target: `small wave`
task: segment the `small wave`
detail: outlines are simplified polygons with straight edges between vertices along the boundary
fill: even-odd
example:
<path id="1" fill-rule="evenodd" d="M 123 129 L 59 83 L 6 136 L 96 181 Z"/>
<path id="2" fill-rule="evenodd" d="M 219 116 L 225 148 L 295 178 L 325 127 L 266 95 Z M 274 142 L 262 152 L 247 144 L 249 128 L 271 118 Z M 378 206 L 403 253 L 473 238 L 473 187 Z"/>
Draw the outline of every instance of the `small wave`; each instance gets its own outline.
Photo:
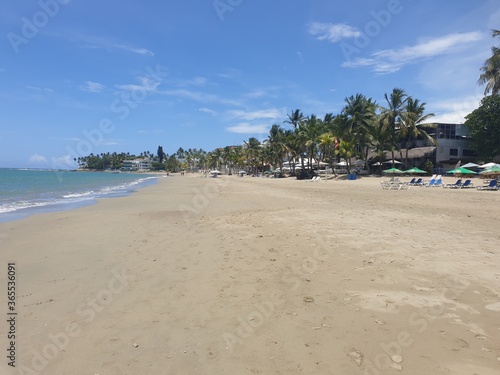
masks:
<path id="1" fill-rule="evenodd" d="M 74 198 L 87 197 L 92 195 L 95 194 L 94 191 L 88 191 L 90 192 L 78 193 L 72 193 L 65 195 L 63 195 L 63 198 Z"/>

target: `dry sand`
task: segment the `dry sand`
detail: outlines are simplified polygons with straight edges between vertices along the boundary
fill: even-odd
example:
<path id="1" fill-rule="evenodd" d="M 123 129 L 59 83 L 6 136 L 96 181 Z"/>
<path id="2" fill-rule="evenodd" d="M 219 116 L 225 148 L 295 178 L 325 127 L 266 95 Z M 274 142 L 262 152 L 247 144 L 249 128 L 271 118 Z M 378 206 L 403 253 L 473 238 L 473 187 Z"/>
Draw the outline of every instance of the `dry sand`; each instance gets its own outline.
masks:
<path id="1" fill-rule="evenodd" d="M 415 187 L 404 191 L 382 191 L 378 177 L 352 181 L 307 182 L 288 179 L 222 177 L 215 179 L 173 176 L 128 197 L 104 200 L 95 205 L 70 211 L 37 215 L 15 222 L 0 224 L 2 310 L 0 341 L 3 354 L 8 349 L 6 287 L 7 261 L 15 261 L 17 275 L 16 372 L 8 371 L 6 355 L 2 355 L 0 373 L 65 375 L 164 374 L 500 374 L 500 192 Z"/>

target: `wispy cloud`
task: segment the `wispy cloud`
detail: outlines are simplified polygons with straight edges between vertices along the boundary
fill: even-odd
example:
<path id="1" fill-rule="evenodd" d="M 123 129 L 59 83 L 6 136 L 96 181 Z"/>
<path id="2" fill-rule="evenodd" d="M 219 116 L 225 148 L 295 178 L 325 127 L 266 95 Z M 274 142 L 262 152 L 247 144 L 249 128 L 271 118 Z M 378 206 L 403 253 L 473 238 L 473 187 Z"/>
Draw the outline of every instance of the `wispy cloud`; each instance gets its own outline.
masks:
<path id="1" fill-rule="evenodd" d="M 135 53 L 137 54 L 149 56 L 153 56 L 155 55 L 151 50 L 144 48 L 137 48 L 132 46 L 116 44 L 112 46 L 119 50 L 123 50 L 129 52 Z"/>
<path id="2" fill-rule="evenodd" d="M 47 162 L 47 158 L 43 156 L 38 154 L 39 153 L 35 153 L 29 158 L 29 162 L 32 163 L 45 163 Z"/>
<path id="3" fill-rule="evenodd" d="M 417 44 L 396 49 L 388 49 L 375 52 L 368 57 L 363 58 L 359 58 L 343 63 L 342 66 L 351 68 L 366 67 L 372 68 L 376 73 L 385 74 L 396 72 L 406 65 L 415 63 L 442 55 L 446 55 L 459 50 L 472 43 L 480 40 L 484 37 L 482 33 L 478 32 L 470 32 L 468 33 L 455 33 L 435 38 L 420 41 Z"/>
<path id="4" fill-rule="evenodd" d="M 86 81 L 84 85 L 79 86 L 79 89 L 82 91 L 92 93 L 99 93 L 103 91 L 104 90 L 106 86 L 100 83 L 91 81 Z"/>
<path id="5" fill-rule="evenodd" d="M 203 103 L 217 103 L 229 105 L 242 105 L 239 101 L 231 99 L 222 98 L 215 94 L 205 93 L 199 91 L 195 91 L 186 89 L 176 89 L 163 91 L 160 93 L 167 95 L 172 96 L 183 99 L 187 99 L 192 100 Z"/>
<path id="6" fill-rule="evenodd" d="M 150 93 L 156 93 L 157 89 L 161 82 L 156 80 L 149 76 L 138 76 L 137 79 L 139 82 L 139 84 L 129 84 L 115 85 L 116 88 L 120 90 L 128 91 L 132 92 L 136 91 L 140 91 Z"/>
<path id="7" fill-rule="evenodd" d="M 180 83 L 179 86 L 204 86 L 208 83 L 208 79 L 204 77 L 195 77 L 191 79 Z"/>
<path id="8" fill-rule="evenodd" d="M 147 56 L 155 56 L 154 52 L 146 48 L 133 46 L 125 43 L 119 42 L 110 38 L 99 37 L 78 33 L 69 33 L 69 35 L 57 35 L 69 38 L 71 41 L 80 43 L 80 48 L 95 49 L 102 49 L 110 52 L 123 51 L 136 54 Z"/>
<path id="9" fill-rule="evenodd" d="M 227 127 L 225 129 L 226 131 L 231 133 L 246 134 L 256 134 L 267 133 L 269 130 L 269 126 L 265 124 L 260 124 L 254 125 L 247 123 L 240 123 L 233 126 Z"/>
<path id="10" fill-rule="evenodd" d="M 361 36 L 360 30 L 347 24 L 343 23 L 331 24 L 333 23 L 326 23 L 314 22 L 308 25 L 308 32 L 319 40 L 326 40 L 334 43 L 338 42 L 343 39 L 355 38 Z"/>
<path id="11" fill-rule="evenodd" d="M 206 108 L 202 107 L 204 108 L 199 108 L 198 111 L 209 114 L 213 116 L 217 116 L 217 112 L 214 110 L 207 108 Z"/>
<path id="12" fill-rule="evenodd" d="M 269 109 L 252 111 L 232 110 L 227 112 L 229 117 L 237 119 L 245 120 L 249 121 L 259 119 L 278 119 L 283 118 L 284 114 L 281 110 L 274 108 Z"/>
<path id="13" fill-rule="evenodd" d="M 28 89 L 40 92 L 45 92 L 52 93 L 55 91 L 49 88 L 40 87 L 32 86 L 27 85 L 26 88 L 28 88 Z"/>

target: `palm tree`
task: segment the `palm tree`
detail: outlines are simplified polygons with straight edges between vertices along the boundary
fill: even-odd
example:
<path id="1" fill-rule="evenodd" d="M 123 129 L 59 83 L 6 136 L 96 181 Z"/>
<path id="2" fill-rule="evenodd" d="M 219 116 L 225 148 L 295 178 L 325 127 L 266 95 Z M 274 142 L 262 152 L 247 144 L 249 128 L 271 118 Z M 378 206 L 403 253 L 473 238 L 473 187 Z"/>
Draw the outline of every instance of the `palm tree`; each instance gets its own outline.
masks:
<path id="1" fill-rule="evenodd" d="M 270 148 L 271 154 L 271 163 L 276 166 L 278 166 L 282 171 L 283 163 L 283 159 L 285 154 L 287 150 L 285 144 L 285 130 L 276 124 L 271 127 L 267 141 Z"/>
<path id="2" fill-rule="evenodd" d="M 487 84 L 486 85 L 484 93 L 486 95 L 491 91 L 491 95 L 495 96 L 500 94 L 500 48 L 493 46 L 491 50 L 493 55 L 487 59 L 483 64 L 480 70 L 482 72 L 479 78 L 478 83 L 481 85 Z M 500 30 L 492 30 L 492 37 L 500 37 Z"/>
<path id="3" fill-rule="evenodd" d="M 327 132 L 322 134 L 318 138 L 318 144 L 323 150 L 322 152 L 324 160 L 328 160 L 329 165 L 332 170 L 336 176 L 335 170 L 333 165 L 334 159 L 333 154 L 335 150 L 335 145 L 337 140 L 335 136 L 331 132 Z"/>
<path id="4" fill-rule="evenodd" d="M 375 110 L 378 106 L 371 98 L 367 98 L 363 95 L 358 93 L 354 96 L 345 99 L 346 104 L 342 112 L 341 132 L 346 139 L 352 139 L 355 144 L 357 153 L 362 159 L 366 159 L 369 151 L 370 135 L 370 128 L 373 126 L 375 118 Z"/>
<path id="5" fill-rule="evenodd" d="M 394 167 L 394 151 L 397 146 L 398 141 L 397 137 L 398 133 L 402 126 L 402 119 L 405 115 L 405 108 L 408 97 L 405 91 L 400 88 L 394 88 L 390 95 L 384 94 L 384 97 L 388 105 L 388 108 L 382 108 L 383 119 L 387 122 L 387 127 L 390 137 L 390 145 L 392 157 L 392 167 Z"/>
<path id="6" fill-rule="evenodd" d="M 251 165 L 251 171 L 253 175 L 256 173 L 257 165 L 260 160 L 261 154 L 261 144 L 259 140 L 258 142 L 258 139 L 254 137 L 250 137 L 248 141 L 249 142 L 245 141 L 244 142 L 246 149 L 245 151 L 247 159 L 247 163 Z"/>
<path id="7" fill-rule="evenodd" d="M 287 123 L 292 125 L 295 130 L 297 129 L 300 123 L 304 120 L 305 120 L 305 117 L 299 109 L 296 109 L 286 116 L 289 118 L 283 122 L 286 123 Z"/>
<path id="8" fill-rule="evenodd" d="M 419 137 L 436 145 L 436 140 L 423 129 L 422 124 L 428 120 L 429 118 L 434 116 L 434 113 L 425 113 L 426 102 L 421 102 L 417 99 L 413 99 L 412 97 L 408 97 L 406 106 L 406 110 L 403 116 L 402 121 L 401 136 L 408 141 L 406 143 L 405 167 L 408 168 L 408 150 L 411 145 L 413 140 Z"/>
<path id="9" fill-rule="evenodd" d="M 317 143 L 317 140 L 320 134 L 320 129 L 321 125 L 320 122 L 314 114 L 309 116 L 306 120 L 299 124 L 299 134 L 303 140 L 306 152 L 309 162 L 309 173 L 312 174 L 313 163 L 312 161 L 315 155 L 315 151 Z"/>

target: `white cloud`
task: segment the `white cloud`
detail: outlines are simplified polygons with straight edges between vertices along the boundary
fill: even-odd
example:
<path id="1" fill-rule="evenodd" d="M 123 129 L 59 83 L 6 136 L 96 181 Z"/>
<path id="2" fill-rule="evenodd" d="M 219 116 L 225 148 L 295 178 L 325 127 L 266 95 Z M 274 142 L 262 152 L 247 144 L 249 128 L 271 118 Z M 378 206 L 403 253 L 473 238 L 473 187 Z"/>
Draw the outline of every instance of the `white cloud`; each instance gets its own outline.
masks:
<path id="1" fill-rule="evenodd" d="M 58 35 L 65 38 L 69 38 L 71 41 L 76 42 L 85 43 L 79 47 L 91 49 L 103 49 L 109 52 L 120 50 L 141 55 L 148 56 L 154 56 L 155 54 L 150 50 L 146 48 L 132 46 L 130 45 L 117 42 L 111 38 L 97 37 L 90 35 L 86 35 L 78 33 L 73 33 L 69 35 L 63 34 L 65 35 L 59 34 Z"/>
<path id="2" fill-rule="evenodd" d="M 479 32 L 471 32 L 467 33 L 455 33 L 431 39 L 423 40 L 412 46 L 407 46 L 397 49 L 388 49 L 375 52 L 366 58 L 359 58 L 343 63 L 342 66 L 351 68 L 364 67 L 371 67 L 376 73 L 383 74 L 396 72 L 406 65 L 415 63 L 457 51 L 472 43 L 483 39 L 484 35 Z"/>
<path id="3" fill-rule="evenodd" d="M 140 84 L 131 84 L 115 85 L 115 87 L 121 90 L 129 91 L 133 92 L 134 91 L 140 91 L 149 93 L 153 93 L 157 92 L 157 88 L 160 84 L 159 81 L 147 76 L 140 76 L 136 78 Z"/>
<path id="4" fill-rule="evenodd" d="M 246 123 L 241 123 L 236 125 L 228 127 L 225 128 L 227 132 L 243 134 L 256 134 L 267 133 L 269 130 L 269 126 L 264 124 L 250 125 L 252 124 Z"/>
<path id="5" fill-rule="evenodd" d="M 183 82 L 179 85 L 183 86 L 204 86 L 208 83 L 208 79 L 204 77 L 195 77 L 190 80 Z"/>
<path id="6" fill-rule="evenodd" d="M 458 98 L 439 101 L 434 101 L 428 105 L 428 110 L 436 115 L 429 120 L 432 122 L 455 123 L 463 123 L 466 116 L 479 107 L 481 99 L 480 97 L 472 95 L 473 96 L 466 96 L 462 98 Z"/>
<path id="7" fill-rule="evenodd" d="M 43 92 L 53 93 L 55 91 L 53 90 L 48 88 L 44 88 L 40 87 L 32 86 L 27 85 L 26 88 L 36 91 Z"/>
<path id="8" fill-rule="evenodd" d="M 234 110 L 228 111 L 228 115 L 233 118 L 244 120 L 269 119 L 279 119 L 285 117 L 281 110 L 275 108 L 271 108 L 271 109 L 252 111 Z"/>
<path id="9" fill-rule="evenodd" d="M 308 32 L 319 40 L 326 40 L 334 43 L 338 42 L 343 39 L 351 38 L 355 38 L 361 36 L 361 32 L 356 28 L 344 23 L 333 24 L 329 23 L 324 23 L 314 22 L 308 25 Z"/>
<path id="10" fill-rule="evenodd" d="M 43 156 L 38 154 L 39 153 L 34 153 L 29 159 L 30 163 L 45 163 L 47 162 L 47 158 Z"/>
<path id="11" fill-rule="evenodd" d="M 185 89 L 178 89 L 172 90 L 163 91 L 160 93 L 181 98 L 188 99 L 196 101 L 203 103 L 218 103 L 230 105 L 240 105 L 241 103 L 235 100 L 221 98 L 218 96 L 213 94 L 203 93 L 198 91 L 194 91 Z"/>
<path id="12" fill-rule="evenodd" d="M 207 108 L 199 108 L 198 111 L 209 114 L 213 116 L 217 116 L 217 112 L 211 109 Z"/>
<path id="13" fill-rule="evenodd" d="M 106 86 L 100 83 L 91 81 L 86 81 L 84 85 L 79 86 L 79 88 L 82 92 L 83 91 L 91 93 L 99 93 L 104 90 Z"/>
<path id="14" fill-rule="evenodd" d="M 130 46 L 125 45 L 121 45 L 117 44 L 119 45 L 114 45 L 115 48 L 142 55 L 150 56 L 154 56 L 155 55 L 151 50 L 144 48 L 138 48 Z"/>
<path id="15" fill-rule="evenodd" d="M 58 157 L 52 157 L 51 160 L 52 168 L 56 169 L 75 168 L 76 166 L 76 162 L 74 161 L 72 156 L 68 154 L 69 155 L 65 155 Z"/>

